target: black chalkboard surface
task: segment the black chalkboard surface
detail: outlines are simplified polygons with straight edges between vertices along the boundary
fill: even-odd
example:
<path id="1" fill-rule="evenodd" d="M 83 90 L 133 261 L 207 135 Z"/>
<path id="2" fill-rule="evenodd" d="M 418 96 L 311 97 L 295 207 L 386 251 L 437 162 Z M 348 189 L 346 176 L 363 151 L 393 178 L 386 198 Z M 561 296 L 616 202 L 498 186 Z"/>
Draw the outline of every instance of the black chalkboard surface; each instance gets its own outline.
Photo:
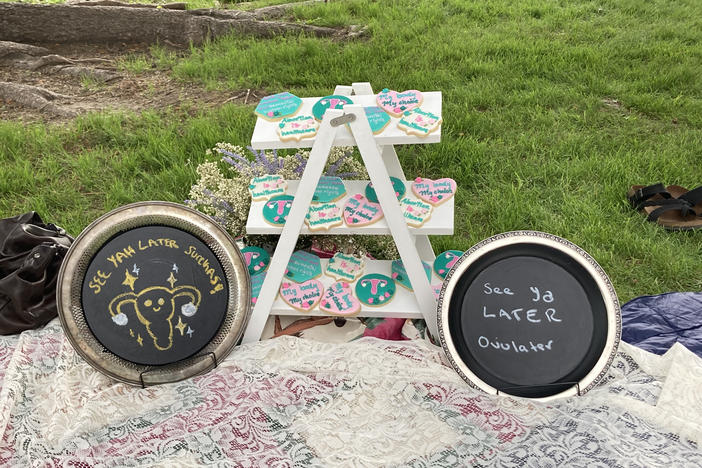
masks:
<path id="1" fill-rule="evenodd" d="M 566 240 L 548 234 L 531 231 L 522 231 L 514 233 L 506 233 L 484 241 L 466 252 L 449 273 L 440 297 L 439 308 L 440 338 L 449 358 L 465 380 L 481 388 L 522 397 L 544 398 L 564 393 L 584 393 L 594 370 L 603 371 L 616 350 L 620 329 L 619 306 L 609 280 L 599 266 L 589 255 Z"/>
<path id="2" fill-rule="evenodd" d="M 192 356 L 204 347 L 218 331 L 226 315 L 229 290 L 221 264 L 212 251 L 199 239 L 192 234 L 170 226 L 143 226 L 119 233 L 107 242 L 91 259 L 83 281 L 81 299 L 86 322 L 96 339 L 109 351 L 130 362 L 147 365 L 161 365 L 173 363 Z"/>

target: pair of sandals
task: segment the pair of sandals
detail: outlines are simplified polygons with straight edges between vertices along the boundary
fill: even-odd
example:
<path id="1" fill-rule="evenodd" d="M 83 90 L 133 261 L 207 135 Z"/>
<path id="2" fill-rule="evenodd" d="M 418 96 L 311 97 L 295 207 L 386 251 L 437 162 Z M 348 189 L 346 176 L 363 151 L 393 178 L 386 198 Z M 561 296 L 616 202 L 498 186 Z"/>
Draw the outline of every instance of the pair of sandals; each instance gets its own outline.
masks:
<path id="1" fill-rule="evenodd" d="M 635 209 L 647 215 L 647 220 L 658 224 L 671 231 L 702 229 L 702 186 L 689 190 L 677 185 L 665 186 L 661 183 L 647 186 L 638 185 L 632 186 L 627 195 L 629 201 Z"/>

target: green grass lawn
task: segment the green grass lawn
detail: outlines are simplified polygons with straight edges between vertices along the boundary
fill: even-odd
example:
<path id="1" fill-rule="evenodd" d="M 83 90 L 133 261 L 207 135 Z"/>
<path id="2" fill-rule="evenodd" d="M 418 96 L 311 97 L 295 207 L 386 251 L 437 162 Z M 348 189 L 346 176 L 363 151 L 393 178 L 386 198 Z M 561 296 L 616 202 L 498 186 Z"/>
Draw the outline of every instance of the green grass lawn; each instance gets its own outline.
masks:
<path id="1" fill-rule="evenodd" d="M 623 302 L 636 296 L 676 290 L 702 290 L 702 233 L 670 233 L 648 222 L 626 204 L 625 194 L 630 185 L 660 182 L 693 188 L 702 185 L 702 3 L 697 0 L 618 0 L 555 2 L 534 0 L 468 1 L 390 1 L 350 0 L 295 8 L 296 19 L 319 25 L 368 24 L 369 39 L 346 44 L 296 36 L 267 41 L 231 37 L 207 45 L 173 61 L 160 51 L 150 59 L 170 67 L 178 78 L 225 90 L 257 89 L 270 94 L 287 90 L 302 96 L 326 95 L 337 85 L 369 80 L 375 88 L 441 90 L 444 97 L 442 143 L 397 148 L 407 176 L 452 177 L 459 183 L 454 237 L 433 237 L 435 250 L 465 249 L 481 239 L 507 230 L 530 229 L 545 231 L 568 238 L 592 254 L 610 275 Z M 63 126 L 0 122 L 0 215 L 7 216 L 31 209 L 77 233 L 97 216 L 121 204 L 150 199 L 183 201 L 196 178 L 194 169 L 206 150 L 219 141 L 247 145 L 254 126 L 253 103 L 247 106 L 229 104 L 193 117 L 182 113 L 89 115 Z"/>

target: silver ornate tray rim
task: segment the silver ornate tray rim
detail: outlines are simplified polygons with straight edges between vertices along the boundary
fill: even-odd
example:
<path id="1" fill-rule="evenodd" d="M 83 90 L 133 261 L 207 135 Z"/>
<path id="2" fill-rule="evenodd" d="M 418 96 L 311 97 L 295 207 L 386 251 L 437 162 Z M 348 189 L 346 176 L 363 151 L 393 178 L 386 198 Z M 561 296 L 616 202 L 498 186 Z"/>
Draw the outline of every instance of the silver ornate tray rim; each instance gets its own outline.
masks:
<path id="1" fill-rule="evenodd" d="M 519 242 L 545 245 L 559 250 L 579 263 L 594 279 L 605 303 L 607 318 L 607 336 L 603 351 L 593 368 L 575 385 L 559 393 L 547 397 L 527 398 L 531 400 L 548 401 L 553 399 L 585 394 L 597 385 L 606 374 L 616 354 L 621 337 L 621 308 L 615 291 L 610 279 L 592 256 L 575 244 L 561 237 L 541 231 L 521 230 L 502 233 L 483 240 L 473 246 L 462 255 L 446 276 L 437 302 L 437 325 L 440 343 L 450 364 L 463 380 L 472 387 L 491 394 L 507 395 L 513 398 L 522 398 L 499 391 L 476 376 L 461 360 L 452 339 L 449 327 L 449 308 L 450 300 L 458 280 L 471 264 L 481 257 L 496 249 Z"/>
<path id="2" fill-rule="evenodd" d="M 86 227 L 76 239 L 66 255 L 59 272 L 57 284 L 57 305 L 60 322 L 69 341 L 77 353 L 96 370 L 116 380 L 133 385 L 144 386 L 180 381 L 207 372 L 215 367 L 232 351 L 244 333 L 251 311 L 251 286 L 248 271 L 243 257 L 231 236 L 218 224 L 207 215 L 186 206 L 166 201 L 143 201 L 122 206 L 105 214 Z M 134 228 L 151 225 L 161 225 L 174 227 L 194 235 L 209 247 L 221 263 L 229 286 L 229 296 L 226 315 L 223 324 L 210 342 L 195 356 L 174 363 L 158 366 L 140 365 L 125 360 L 104 348 L 91 333 L 85 322 L 81 301 L 81 289 L 91 257 L 114 235 Z"/>

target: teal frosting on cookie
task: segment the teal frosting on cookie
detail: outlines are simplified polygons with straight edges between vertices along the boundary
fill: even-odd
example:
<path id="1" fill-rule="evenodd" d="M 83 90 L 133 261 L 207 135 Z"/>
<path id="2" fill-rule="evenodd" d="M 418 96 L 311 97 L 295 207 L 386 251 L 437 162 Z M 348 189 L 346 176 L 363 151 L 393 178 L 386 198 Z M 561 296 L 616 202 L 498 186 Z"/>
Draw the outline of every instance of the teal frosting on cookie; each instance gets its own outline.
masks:
<path id="1" fill-rule="evenodd" d="M 287 266 L 285 273 L 285 277 L 297 283 L 301 283 L 317 277 L 322 274 L 321 263 L 319 257 L 312 253 L 301 250 L 298 250 L 292 254 Z"/>
<path id="2" fill-rule="evenodd" d="M 392 277 L 396 282 L 411 291 L 413 290 L 411 283 L 402 261 L 398 259 L 399 260 L 393 260 L 391 265 Z M 426 262 L 422 261 L 422 263 L 427 279 L 431 280 L 431 265 Z"/>
<path id="3" fill-rule="evenodd" d="M 270 261 L 270 256 L 267 251 L 259 247 L 253 246 L 248 246 L 241 250 L 242 254 L 244 257 L 250 275 L 253 276 L 263 273 L 268 268 Z"/>
<path id="4" fill-rule="evenodd" d="M 437 275 L 444 279 L 449 271 L 454 265 L 463 253 L 462 251 L 454 250 L 450 250 L 443 252 L 437 256 L 434 262 L 433 267 Z"/>
<path id="5" fill-rule="evenodd" d="M 390 178 L 392 185 L 393 189 L 398 200 L 402 200 L 406 192 L 406 187 L 404 181 L 392 176 Z M 372 182 L 369 182 L 365 189 L 365 195 L 368 200 L 375 203 L 378 203 L 377 195 L 373 186 Z"/>
<path id="6" fill-rule="evenodd" d="M 344 105 L 351 104 L 354 102 L 349 98 L 341 95 L 329 95 L 331 96 L 326 96 L 318 100 L 314 105 L 312 109 L 312 112 L 316 120 L 321 121 L 323 116 L 327 109 L 343 109 Z"/>
<path id="7" fill-rule="evenodd" d="M 322 176 L 319 180 L 312 201 L 315 203 L 327 203 L 338 200 L 346 194 L 346 189 L 341 178 L 332 176 Z"/>
<path id="8" fill-rule="evenodd" d="M 382 306 L 392 299 L 396 291 L 396 286 L 394 281 L 386 275 L 374 273 L 363 276 L 357 281 L 355 290 L 357 298 L 363 303 L 372 306 Z"/>
<path id="9" fill-rule="evenodd" d="M 290 195 L 280 195 L 271 198 L 263 205 L 263 218 L 269 223 L 278 226 L 283 226 L 286 222 L 294 197 Z"/>

